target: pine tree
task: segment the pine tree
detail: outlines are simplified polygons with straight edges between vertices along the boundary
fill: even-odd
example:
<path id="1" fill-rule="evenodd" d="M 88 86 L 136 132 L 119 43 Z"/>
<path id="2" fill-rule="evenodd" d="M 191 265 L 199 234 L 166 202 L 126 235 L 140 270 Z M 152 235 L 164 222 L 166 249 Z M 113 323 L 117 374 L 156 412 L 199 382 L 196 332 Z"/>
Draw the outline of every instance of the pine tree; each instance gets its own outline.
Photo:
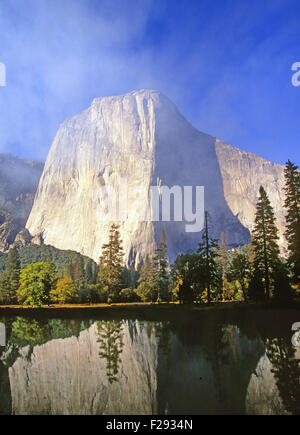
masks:
<path id="1" fill-rule="evenodd" d="M 10 278 L 8 273 L 7 270 L 0 274 L 0 303 L 3 304 L 8 304 L 12 303 L 12 298 L 10 282 Z"/>
<path id="2" fill-rule="evenodd" d="M 156 251 L 154 259 L 154 263 L 157 271 L 158 279 L 158 291 L 157 302 L 161 302 L 162 298 L 166 298 L 167 289 L 168 285 L 168 264 L 167 249 L 165 232 L 163 228 L 161 234 L 161 239 L 159 247 Z"/>
<path id="3" fill-rule="evenodd" d="M 220 253 L 222 269 L 222 302 L 226 302 L 225 301 L 227 286 L 227 266 L 228 256 L 226 244 L 226 239 L 225 234 L 226 233 L 222 232 L 221 237 L 221 246 Z"/>
<path id="4" fill-rule="evenodd" d="M 102 246 L 102 254 L 99 260 L 99 269 L 98 278 L 99 282 L 107 296 L 107 300 L 109 303 L 118 299 L 122 286 L 123 264 L 123 254 L 122 242 L 120 238 L 119 226 L 113 223 L 109 232 L 109 239 L 108 243 Z"/>
<path id="5" fill-rule="evenodd" d="M 79 254 L 78 253 L 77 258 L 77 259 L 74 266 L 72 275 L 71 275 L 77 290 L 79 291 L 83 289 L 86 285 L 86 281 L 84 267 L 84 261 L 81 255 Z"/>
<path id="6" fill-rule="evenodd" d="M 19 255 L 16 247 L 14 247 L 9 250 L 8 259 L 8 261 L 6 269 L 9 277 L 10 289 L 8 297 L 10 301 L 12 303 L 16 301 L 17 295 L 17 291 L 20 285 L 20 268 L 21 270 Z"/>
<path id="7" fill-rule="evenodd" d="M 93 283 L 94 285 L 93 277 L 94 277 L 93 273 L 93 269 L 92 262 L 90 261 L 88 261 L 86 265 L 85 273 L 87 282 L 89 283 Z"/>
<path id="8" fill-rule="evenodd" d="M 256 208 L 255 225 L 253 233 L 253 241 L 252 241 L 254 252 L 254 273 L 256 276 L 261 275 L 263 278 L 263 286 L 264 292 L 260 295 L 261 299 L 269 299 L 272 280 L 277 267 L 280 261 L 279 256 L 280 253 L 278 243 L 278 230 L 275 224 L 275 218 L 273 210 L 266 192 L 261 185 L 259 191 L 260 196 Z"/>
<path id="9" fill-rule="evenodd" d="M 253 269 L 255 256 L 253 242 L 253 235 L 251 232 L 251 241 L 248 246 L 248 256 L 249 268 L 251 272 Z"/>
<path id="10" fill-rule="evenodd" d="M 286 220 L 286 230 L 285 234 L 288 244 L 289 255 L 288 259 L 292 272 L 293 283 L 300 284 L 300 173 L 297 166 L 288 159 L 284 173 L 285 175 L 285 186 L 284 190 L 286 196 L 284 205 L 287 211 Z"/>
<path id="11" fill-rule="evenodd" d="M 184 255 L 179 253 L 172 267 L 171 274 L 171 282 L 173 285 L 173 295 L 181 303 L 185 303 L 192 304 L 195 300 L 201 301 L 204 295 L 206 286 L 205 275 L 205 259 L 196 253 L 188 253 Z"/>
<path id="12" fill-rule="evenodd" d="M 249 257 L 245 251 L 244 253 L 240 247 L 235 249 L 232 256 L 230 268 L 230 273 L 231 279 L 238 282 L 241 287 L 244 299 L 246 302 L 247 298 L 246 287 L 248 278 L 250 274 L 250 264 Z M 249 247 L 248 250 L 249 253 Z"/>
<path id="13" fill-rule="evenodd" d="M 218 242 L 216 239 L 212 239 L 209 235 L 208 220 L 208 213 L 206 210 L 205 215 L 205 226 L 202 241 L 199 245 L 197 252 L 200 257 L 200 263 L 203 262 L 204 263 L 202 273 L 204 276 L 205 283 L 205 287 L 207 291 L 207 299 L 208 305 L 211 301 L 211 296 L 212 286 L 215 285 L 218 280 L 218 266 L 216 260 L 218 256 Z"/>
<path id="14" fill-rule="evenodd" d="M 159 283 L 158 274 L 154 262 L 150 259 L 148 254 L 145 259 L 144 265 L 141 270 L 140 276 L 138 280 L 138 286 L 136 292 L 143 302 L 147 301 L 154 302 L 158 299 L 158 293 Z"/>

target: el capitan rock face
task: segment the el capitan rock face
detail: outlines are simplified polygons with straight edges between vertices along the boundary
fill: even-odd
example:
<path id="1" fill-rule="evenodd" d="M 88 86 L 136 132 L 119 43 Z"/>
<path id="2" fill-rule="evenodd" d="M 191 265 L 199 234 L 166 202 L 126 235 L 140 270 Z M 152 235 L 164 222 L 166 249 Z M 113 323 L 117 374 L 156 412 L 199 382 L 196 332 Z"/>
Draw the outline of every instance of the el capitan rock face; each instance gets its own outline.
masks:
<path id="1" fill-rule="evenodd" d="M 266 161 L 250 153 L 245 153 L 195 129 L 178 111 L 176 107 L 168 98 L 156 91 L 141 90 L 120 96 L 95 99 L 89 108 L 64 122 L 60 127 L 50 149 L 32 209 L 26 227 L 33 237 L 41 237 L 44 242 L 61 249 L 73 249 L 98 260 L 102 245 L 107 242 L 110 222 L 104 220 L 107 206 L 100 192 L 103 186 L 112 186 L 118 191 L 126 181 L 128 188 L 133 194 L 128 200 L 129 207 L 127 219 L 119 224 L 125 255 L 125 261 L 135 265 L 147 255 L 153 253 L 160 239 L 161 229 L 165 229 L 170 261 L 174 261 L 178 253 L 196 248 L 201 238 L 199 232 L 185 232 L 186 222 L 152 222 L 148 205 L 151 186 L 204 186 L 205 208 L 210 214 L 212 235 L 218 239 L 224 230 L 229 247 L 249 242 L 259 186 L 263 183 L 275 209 L 279 226 L 283 221 L 281 194 L 283 183 L 283 167 Z M 142 193 L 135 197 L 138 188 L 142 188 Z"/>

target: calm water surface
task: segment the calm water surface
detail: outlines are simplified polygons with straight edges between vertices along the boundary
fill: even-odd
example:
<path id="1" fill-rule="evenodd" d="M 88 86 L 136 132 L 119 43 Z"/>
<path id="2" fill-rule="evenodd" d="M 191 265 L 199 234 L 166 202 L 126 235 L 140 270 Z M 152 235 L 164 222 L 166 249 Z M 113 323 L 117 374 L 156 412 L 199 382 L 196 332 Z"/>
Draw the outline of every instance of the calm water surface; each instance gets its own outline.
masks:
<path id="1" fill-rule="evenodd" d="M 126 315 L 81 314 L 68 318 L 52 318 L 9 316 L 0 315 L 0 322 L 6 326 L 6 344 L 0 347 L 0 414 L 216 414 L 300 414 L 300 348 L 292 345 L 292 324 L 300 320 L 300 312 L 291 310 L 283 311 L 270 311 L 224 312 L 218 311 L 202 312 L 192 315 L 186 312 Z"/>

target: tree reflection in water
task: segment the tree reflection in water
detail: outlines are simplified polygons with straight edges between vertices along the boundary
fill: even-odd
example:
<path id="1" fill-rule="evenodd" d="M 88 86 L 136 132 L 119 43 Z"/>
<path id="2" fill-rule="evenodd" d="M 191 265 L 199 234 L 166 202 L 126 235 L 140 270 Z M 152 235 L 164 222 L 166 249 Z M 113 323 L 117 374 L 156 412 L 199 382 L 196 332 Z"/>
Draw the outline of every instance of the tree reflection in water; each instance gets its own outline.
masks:
<path id="1" fill-rule="evenodd" d="M 107 376 L 110 384 L 117 381 L 117 376 L 119 369 L 119 365 L 121 361 L 120 357 L 119 357 L 122 352 L 124 344 L 123 342 L 122 323 L 124 322 L 115 320 L 113 321 L 97 321 L 98 337 L 97 341 L 100 347 L 99 356 L 102 358 L 106 359 Z"/>
<path id="2" fill-rule="evenodd" d="M 171 343 L 171 326 L 170 322 L 166 321 L 164 322 L 155 322 L 154 328 L 155 334 L 157 341 L 158 347 L 162 352 L 165 360 L 165 364 L 167 373 L 168 373 L 170 366 Z"/>
<path id="3" fill-rule="evenodd" d="M 49 322 L 45 321 L 41 322 L 33 319 L 28 319 L 20 317 L 16 317 L 18 318 L 13 322 L 12 327 L 12 331 L 10 341 L 20 347 L 30 345 L 32 348 L 36 345 L 40 345 L 46 342 L 51 339 L 51 330 Z"/>
<path id="4" fill-rule="evenodd" d="M 294 415 L 300 415 L 300 360 L 295 357 L 296 348 L 285 338 L 266 339 L 266 352 L 269 359 L 273 366 L 272 372 L 274 375 L 279 392 L 284 406 L 286 410 Z"/>

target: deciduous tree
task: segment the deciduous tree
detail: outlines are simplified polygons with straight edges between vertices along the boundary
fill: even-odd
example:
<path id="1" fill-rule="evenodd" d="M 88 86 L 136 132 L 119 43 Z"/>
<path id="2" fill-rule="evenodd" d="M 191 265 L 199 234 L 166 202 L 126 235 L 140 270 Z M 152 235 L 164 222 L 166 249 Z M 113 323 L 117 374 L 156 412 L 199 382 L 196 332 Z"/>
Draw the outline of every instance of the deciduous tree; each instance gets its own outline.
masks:
<path id="1" fill-rule="evenodd" d="M 31 264 L 21 271 L 20 276 L 20 287 L 17 293 L 18 299 L 19 302 L 25 305 L 39 306 L 50 303 L 50 292 L 55 288 L 57 281 L 55 265 L 53 263 L 43 262 Z"/>

